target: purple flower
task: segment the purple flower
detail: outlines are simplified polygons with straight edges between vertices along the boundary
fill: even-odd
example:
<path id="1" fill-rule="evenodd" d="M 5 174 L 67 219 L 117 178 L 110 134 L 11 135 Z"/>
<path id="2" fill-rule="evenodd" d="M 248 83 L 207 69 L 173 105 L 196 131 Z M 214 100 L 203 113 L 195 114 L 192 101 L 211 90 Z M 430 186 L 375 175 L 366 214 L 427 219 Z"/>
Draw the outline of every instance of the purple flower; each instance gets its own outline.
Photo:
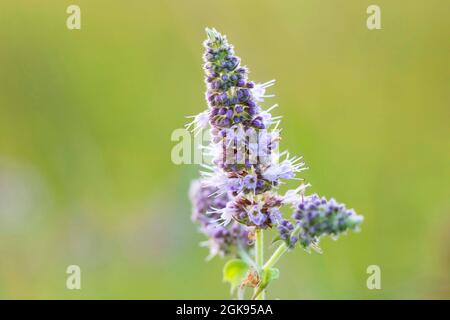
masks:
<path id="1" fill-rule="evenodd" d="M 258 205 L 253 205 L 249 208 L 248 213 L 248 217 L 251 222 L 252 223 L 256 226 L 261 227 L 263 227 L 264 221 L 265 223 L 267 219 L 267 215 L 262 212 L 261 211 Z"/>
<path id="2" fill-rule="evenodd" d="M 213 29 L 206 29 L 208 39 L 204 42 L 205 52 L 203 56 L 206 88 L 205 96 L 208 109 L 197 115 L 189 126 L 196 134 L 210 125 L 211 140 L 204 148 L 211 159 L 211 165 L 205 165 L 200 182 L 193 183 L 191 190 L 191 199 L 193 207 L 192 219 L 200 225 L 200 229 L 208 238 L 206 243 L 210 249 L 211 255 L 226 255 L 238 253 L 237 248 L 249 249 L 248 238 L 248 228 L 257 229 L 277 228 L 281 239 L 287 242 L 290 249 L 298 242 L 305 248 L 316 247 L 321 236 L 328 235 L 335 237 L 347 230 L 356 230 L 363 218 L 332 199 L 328 201 L 315 195 L 307 197 L 303 194 L 307 185 L 301 185 L 296 189 L 290 190 L 283 196 L 277 195 L 277 189 L 284 180 L 298 179 L 297 174 L 306 169 L 300 157 L 290 157 L 286 152 L 278 153 L 280 116 L 272 116 L 272 111 L 277 105 L 267 108 L 264 105 L 265 100 L 274 96 L 265 92 L 275 83 L 275 80 L 256 84 L 248 78 L 248 69 L 242 66 L 239 58 L 225 36 Z M 282 216 L 282 206 L 292 206 L 294 210 L 291 222 Z"/>
<path id="3" fill-rule="evenodd" d="M 261 129 L 265 129 L 265 127 L 261 117 L 257 117 L 252 121 L 252 125 L 256 128 Z"/>
<path id="4" fill-rule="evenodd" d="M 249 174 L 245 176 L 243 180 L 243 187 L 248 190 L 252 190 L 255 191 L 257 184 L 258 179 L 257 178 L 255 175 Z"/>
<path id="5" fill-rule="evenodd" d="M 335 238 L 341 234 L 348 230 L 358 230 L 359 227 L 363 220 L 362 216 L 356 214 L 353 209 L 347 209 L 345 205 L 337 203 L 334 199 L 327 200 L 327 199 L 314 194 L 307 197 L 298 204 L 292 216 L 296 223 L 301 227 L 301 231 L 299 235 L 299 240 L 301 245 L 306 248 L 313 244 L 318 244 L 320 237 L 327 235 L 331 236 Z"/>
<path id="6" fill-rule="evenodd" d="M 276 181 L 280 179 L 291 179 L 295 178 L 297 172 L 305 170 L 304 166 L 304 162 L 299 162 L 302 158 L 294 158 L 290 159 L 288 158 L 279 164 L 273 164 L 266 169 L 262 174 L 264 178 L 272 182 Z"/>
<path id="7" fill-rule="evenodd" d="M 238 88 L 239 87 L 243 87 L 245 84 L 245 80 L 243 79 L 239 79 L 237 83 Z"/>
<path id="8" fill-rule="evenodd" d="M 291 222 L 290 222 L 287 220 L 282 220 L 278 225 L 278 227 L 277 228 L 281 239 L 286 241 L 289 239 L 290 235 L 294 228 L 294 227 Z"/>
<path id="9" fill-rule="evenodd" d="M 205 243 L 210 249 L 210 257 L 217 255 L 223 256 L 231 254 L 236 252 L 238 245 L 245 249 L 249 246 L 248 235 L 248 231 L 246 227 L 236 222 L 226 226 L 219 223 L 221 216 L 217 210 L 225 208 L 229 202 L 229 196 L 226 194 L 215 196 L 213 195 L 218 191 L 213 188 L 202 185 L 201 181 L 196 180 L 191 184 L 190 193 L 190 197 L 193 204 L 192 220 L 200 225 L 200 231 L 206 235 L 209 239 Z"/>
<path id="10" fill-rule="evenodd" d="M 269 217 L 273 225 L 279 225 L 281 222 L 283 218 L 282 219 L 282 215 L 279 209 L 280 208 L 274 207 L 268 210 Z"/>

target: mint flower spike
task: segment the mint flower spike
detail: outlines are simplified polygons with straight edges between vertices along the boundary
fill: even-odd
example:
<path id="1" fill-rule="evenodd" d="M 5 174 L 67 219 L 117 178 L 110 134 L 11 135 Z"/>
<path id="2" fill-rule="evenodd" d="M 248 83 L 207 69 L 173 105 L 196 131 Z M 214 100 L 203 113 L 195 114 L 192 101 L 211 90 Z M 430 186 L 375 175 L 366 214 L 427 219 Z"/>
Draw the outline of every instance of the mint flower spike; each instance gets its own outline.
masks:
<path id="1" fill-rule="evenodd" d="M 207 261 L 217 255 L 224 257 L 228 255 L 236 254 L 239 248 L 246 249 L 251 245 L 248 238 L 248 229 L 244 226 L 237 223 L 234 223 L 226 227 L 218 223 L 220 216 L 210 211 L 214 208 L 224 208 L 229 200 L 227 195 L 211 197 L 215 190 L 204 185 L 200 181 L 196 180 L 192 182 L 190 190 L 190 198 L 193 205 L 191 219 L 200 225 L 199 231 L 207 236 L 208 240 L 200 244 L 209 248 L 210 252 Z"/>
<path id="2" fill-rule="evenodd" d="M 190 196 L 193 207 L 192 220 L 200 226 L 199 230 L 208 238 L 203 244 L 210 249 L 209 259 L 215 256 L 235 258 L 227 262 L 224 269 L 224 279 L 241 292 L 246 287 L 254 288 L 253 299 L 264 299 L 269 283 L 278 277 L 279 271 L 273 267 L 284 253 L 299 246 L 309 252 L 311 247 L 320 253 L 319 240 L 325 235 L 335 239 L 349 230 L 358 231 L 363 218 L 333 199 L 328 200 L 315 194 L 308 197 L 305 193 L 310 184 L 303 184 L 282 194 L 278 193 L 279 187 L 288 180 L 303 180 L 296 175 L 307 169 L 301 157 L 290 156 L 287 151 L 279 152 L 280 130 L 280 116 L 273 116 L 271 112 L 279 105 L 264 108 L 265 99 L 275 97 L 265 91 L 275 84 L 275 80 L 256 84 L 248 79 L 248 68 L 241 65 L 241 61 L 226 37 L 213 28 L 206 28 L 207 39 L 203 43 L 205 50 L 203 57 L 205 77 L 207 109 L 193 117 L 193 121 L 185 126 L 196 134 L 209 127 L 211 140 L 203 148 L 211 160 L 210 165 L 203 165 L 200 178 L 191 184 Z M 263 256 L 264 248 L 263 231 L 274 227 L 278 232 L 277 240 L 282 241 L 266 262 Z M 282 207 L 292 210 L 291 218 L 284 217 Z"/>
<path id="3" fill-rule="evenodd" d="M 308 251 L 312 248 L 321 253 L 321 251 L 318 245 L 321 237 L 327 235 L 336 240 L 342 234 L 349 230 L 358 231 L 363 220 L 362 216 L 356 214 L 353 209 L 347 209 L 345 205 L 337 203 L 334 199 L 327 200 L 325 197 L 319 197 L 316 193 L 305 198 L 297 205 L 292 217 L 301 230 L 298 234 L 288 234 L 285 240 L 289 240 L 289 244 L 292 248 L 298 242 L 302 247 Z M 286 230 L 283 230 L 285 235 Z"/>

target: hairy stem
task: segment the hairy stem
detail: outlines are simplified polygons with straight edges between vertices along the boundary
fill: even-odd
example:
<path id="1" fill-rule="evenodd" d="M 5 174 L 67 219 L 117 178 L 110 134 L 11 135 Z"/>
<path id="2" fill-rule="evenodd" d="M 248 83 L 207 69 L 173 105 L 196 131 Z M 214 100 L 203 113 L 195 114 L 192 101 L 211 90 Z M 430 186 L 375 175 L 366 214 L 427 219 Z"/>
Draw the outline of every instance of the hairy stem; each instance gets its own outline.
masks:
<path id="1" fill-rule="evenodd" d="M 264 263 L 263 248 L 263 241 L 264 243 L 263 235 L 263 231 L 259 228 L 257 228 L 255 232 L 255 260 L 257 268 L 257 270 L 260 275 L 263 268 Z M 262 291 L 256 298 L 259 300 L 264 300 L 265 298 L 265 291 Z M 256 293 L 258 288 L 255 288 L 255 293 Z"/>

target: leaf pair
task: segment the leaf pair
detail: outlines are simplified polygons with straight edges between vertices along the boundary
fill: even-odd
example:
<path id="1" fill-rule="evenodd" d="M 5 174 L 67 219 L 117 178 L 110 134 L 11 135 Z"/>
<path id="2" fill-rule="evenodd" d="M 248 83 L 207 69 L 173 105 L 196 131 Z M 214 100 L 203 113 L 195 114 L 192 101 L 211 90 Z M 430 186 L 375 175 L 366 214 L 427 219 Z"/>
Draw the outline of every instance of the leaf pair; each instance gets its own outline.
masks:
<path id="1" fill-rule="evenodd" d="M 235 289 L 241 285 L 247 279 L 250 270 L 250 266 L 244 261 L 239 259 L 232 259 L 226 263 L 223 269 L 223 280 L 231 284 L 231 292 L 233 293 Z M 273 280 L 279 278 L 279 270 L 276 268 L 271 268 L 267 269 L 263 269 L 258 275 L 257 289 L 252 298 L 252 299 L 256 299 L 261 293 L 269 284 Z"/>
<path id="2" fill-rule="evenodd" d="M 279 269 L 275 268 L 270 268 L 268 269 L 263 269 L 261 272 L 261 280 L 259 286 L 258 286 L 256 291 L 252 297 L 252 299 L 256 299 L 264 290 L 269 284 L 272 280 L 278 279 L 280 274 Z"/>

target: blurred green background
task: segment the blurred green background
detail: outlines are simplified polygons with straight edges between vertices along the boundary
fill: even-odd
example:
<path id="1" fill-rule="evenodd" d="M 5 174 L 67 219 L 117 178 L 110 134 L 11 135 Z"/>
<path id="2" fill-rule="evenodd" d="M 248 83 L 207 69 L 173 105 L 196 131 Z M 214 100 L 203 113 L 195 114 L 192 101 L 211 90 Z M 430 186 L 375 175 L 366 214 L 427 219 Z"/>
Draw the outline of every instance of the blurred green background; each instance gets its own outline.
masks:
<path id="1" fill-rule="evenodd" d="M 270 288 L 269 297 L 282 299 L 341 298 L 450 298 L 450 72 L 450 1 L 375 1 L 382 9 L 382 30 L 368 31 L 366 8 L 374 1 L 298 1 L 189 1 L 171 0 L 149 1 L 21 1 L 2 1 L 0 5 L 0 298 L 229 298 L 229 287 L 220 280 L 223 262 L 218 258 L 206 263 L 207 250 L 197 245 L 203 238 L 190 221 L 190 205 L 187 195 L 190 180 L 198 176 L 198 165 L 175 166 L 171 161 L 171 132 L 186 122 L 184 116 L 198 113 L 205 108 L 201 53 L 205 26 L 211 26 L 228 35 L 245 64 L 251 68 L 251 78 L 259 83 L 275 78 L 278 84 L 272 89 L 280 106 L 276 114 L 284 115 L 282 148 L 303 156 L 310 169 L 302 176 L 313 185 L 310 191 L 338 198 L 366 216 L 361 233 L 322 242 L 323 255 L 296 250 L 280 261 L 281 277 Z M 69 31 L 66 27 L 66 7 L 72 3 L 81 6 L 82 30 Z M 82 290 L 66 290 L 66 267 L 75 263 L 82 269 Z M 373 264 L 381 266 L 382 290 L 366 289 L 366 267 Z"/>

